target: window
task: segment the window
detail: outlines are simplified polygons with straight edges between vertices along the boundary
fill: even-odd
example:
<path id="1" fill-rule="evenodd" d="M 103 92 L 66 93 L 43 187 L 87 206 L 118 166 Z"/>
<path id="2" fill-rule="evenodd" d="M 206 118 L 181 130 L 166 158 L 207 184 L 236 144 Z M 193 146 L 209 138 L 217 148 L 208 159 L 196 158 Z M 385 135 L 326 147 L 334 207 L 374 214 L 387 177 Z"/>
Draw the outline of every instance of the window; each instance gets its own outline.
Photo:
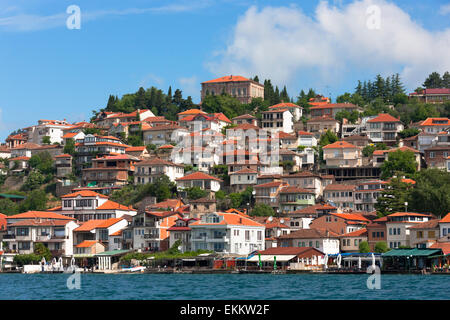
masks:
<path id="1" fill-rule="evenodd" d="M 258 241 L 262 240 L 262 231 L 257 231 L 257 239 Z"/>
<path id="2" fill-rule="evenodd" d="M 28 236 L 29 234 L 29 228 L 17 228 L 16 231 L 16 235 L 19 236 Z"/>
<path id="3" fill-rule="evenodd" d="M 423 238 L 423 231 L 418 231 L 417 234 L 417 238 L 420 238 L 418 239 Z"/>
<path id="4" fill-rule="evenodd" d="M 251 231 L 247 230 L 245 232 L 245 241 L 250 241 L 250 232 Z"/>

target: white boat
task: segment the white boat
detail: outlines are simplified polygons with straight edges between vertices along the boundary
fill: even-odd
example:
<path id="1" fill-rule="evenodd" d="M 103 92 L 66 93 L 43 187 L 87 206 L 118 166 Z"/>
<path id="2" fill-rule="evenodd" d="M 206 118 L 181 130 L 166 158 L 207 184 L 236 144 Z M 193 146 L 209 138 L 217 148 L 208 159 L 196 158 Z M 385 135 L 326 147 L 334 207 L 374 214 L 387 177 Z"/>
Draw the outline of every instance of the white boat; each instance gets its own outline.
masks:
<path id="1" fill-rule="evenodd" d="M 144 272 L 146 268 L 147 267 L 140 266 L 136 266 L 138 267 L 126 268 L 121 269 L 122 272 Z"/>

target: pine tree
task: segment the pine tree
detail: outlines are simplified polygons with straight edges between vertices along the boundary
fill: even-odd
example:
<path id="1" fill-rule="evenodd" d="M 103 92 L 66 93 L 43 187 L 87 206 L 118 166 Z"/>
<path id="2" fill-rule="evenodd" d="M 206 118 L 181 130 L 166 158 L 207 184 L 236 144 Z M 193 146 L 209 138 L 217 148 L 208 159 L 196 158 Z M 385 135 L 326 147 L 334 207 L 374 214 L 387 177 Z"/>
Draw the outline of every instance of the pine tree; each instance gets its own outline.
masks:
<path id="1" fill-rule="evenodd" d="M 116 97 L 112 95 L 110 95 L 108 99 L 107 106 L 106 105 L 106 110 L 113 111 L 115 111 L 115 105 L 117 101 L 117 95 Z"/>
<path id="2" fill-rule="evenodd" d="M 368 88 L 366 80 L 365 82 L 364 80 L 361 92 L 361 95 L 365 102 L 368 102 L 369 101 L 368 96 Z"/>
<path id="3" fill-rule="evenodd" d="M 400 78 L 400 75 L 397 73 L 396 72 L 394 80 L 392 84 L 394 88 L 394 96 L 397 94 L 405 94 L 405 90 Z"/>
<path id="4" fill-rule="evenodd" d="M 374 85 L 375 87 L 375 98 L 380 98 L 384 99 L 385 87 L 385 81 L 381 76 L 379 73 L 376 77 Z"/>
<path id="5" fill-rule="evenodd" d="M 442 87 L 445 88 L 450 88 L 450 73 L 447 71 L 443 74 L 442 79 Z"/>
<path id="6" fill-rule="evenodd" d="M 281 90 L 280 99 L 285 102 L 289 102 L 290 100 L 289 96 L 287 92 L 286 86 L 284 86 L 282 92 Z"/>
<path id="7" fill-rule="evenodd" d="M 172 102 L 178 106 L 180 106 L 182 101 L 182 91 L 178 89 L 176 89 L 174 94 Z"/>
<path id="8" fill-rule="evenodd" d="M 278 86 L 277 85 L 274 93 L 273 101 L 272 99 L 271 104 L 273 105 L 277 104 L 281 102 L 279 88 L 278 90 Z"/>
<path id="9" fill-rule="evenodd" d="M 259 79 L 257 75 L 256 75 L 253 80 L 254 81 L 259 83 Z"/>
<path id="10" fill-rule="evenodd" d="M 393 99 L 392 90 L 390 79 L 389 77 L 386 77 L 385 81 L 384 92 L 383 97 L 385 102 L 392 102 Z"/>
<path id="11" fill-rule="evenodd" d="M 371 81 L 369 80 L 367 83 L 367 96 L 368 102 L 372 101 L 375 97 L 375 90 L 374 86 L 373 86 Z"/>
<path id="12" fill-rule="evenodd" d="M 435 72 L 432 72 L 427 78 L 423 84 L 421 85 L 428 89 L 429 88 L 441 88 L 442 86 L 442 80 L 439 73 Z"/>
<path id="13" fill-rule="evenodd" d="M 358 84 L 356 88 L 355 87 L 355 92 L 353 93 L 358 94 L 362 96 L 362 85 L 360 80 L 358 80 Z"/>

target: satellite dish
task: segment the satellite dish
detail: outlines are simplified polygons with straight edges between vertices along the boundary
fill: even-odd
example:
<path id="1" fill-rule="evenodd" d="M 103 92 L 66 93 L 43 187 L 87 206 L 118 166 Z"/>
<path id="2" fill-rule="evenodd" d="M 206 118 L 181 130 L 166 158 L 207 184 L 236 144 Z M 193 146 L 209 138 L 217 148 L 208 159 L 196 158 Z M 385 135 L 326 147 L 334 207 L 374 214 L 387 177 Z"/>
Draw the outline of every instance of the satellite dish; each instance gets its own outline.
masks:
<path id="1" fill-rule="evenodd" d="M 268 221 L 271 222 L 273 221 L 273 217 L 271 216 L 269 216 Z"/>
<path id="2" fill-rule="evenodd" d="M 284 222 L 284 219 L 280 219 L 280 223 L 283 224 L 284 224 L 285 220 Z"/>

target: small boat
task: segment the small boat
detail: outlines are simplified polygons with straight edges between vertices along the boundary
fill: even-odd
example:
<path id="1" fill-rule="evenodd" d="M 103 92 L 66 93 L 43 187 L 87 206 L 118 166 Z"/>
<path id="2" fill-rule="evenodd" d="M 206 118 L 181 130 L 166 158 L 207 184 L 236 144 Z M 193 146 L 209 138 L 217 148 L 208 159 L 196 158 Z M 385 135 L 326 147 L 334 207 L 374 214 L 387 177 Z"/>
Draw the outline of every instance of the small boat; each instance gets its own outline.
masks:
<path id="1" fill-rule="evenodd" d="M 120 271 L 125 272 L 131 272 L 129 273 L 138 272 L 144 272 L 146 268 L 146 267 L 141 266 L 137 266 L 137 267 L 128 268 L 124 268 Z"/>

